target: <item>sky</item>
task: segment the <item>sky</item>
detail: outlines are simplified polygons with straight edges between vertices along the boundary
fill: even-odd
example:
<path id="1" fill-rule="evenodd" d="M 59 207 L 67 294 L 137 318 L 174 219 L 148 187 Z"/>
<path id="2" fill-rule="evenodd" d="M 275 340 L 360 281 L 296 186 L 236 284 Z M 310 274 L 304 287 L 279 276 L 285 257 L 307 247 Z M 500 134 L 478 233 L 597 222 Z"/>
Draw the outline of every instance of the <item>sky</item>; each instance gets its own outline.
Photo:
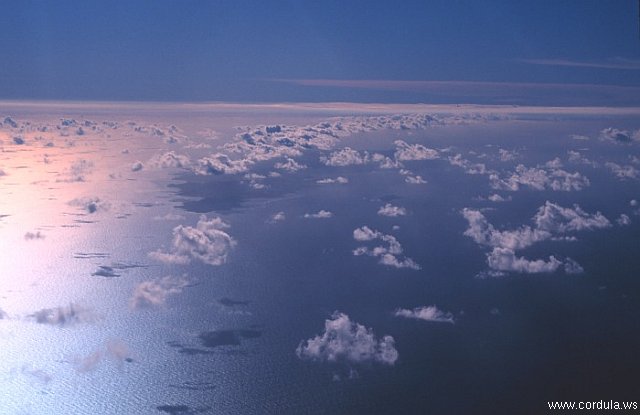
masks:
<path id="1" fill-rule="evenodd" d="M 411 1 L 395 2 L 373 1 L 154 1 L 63 1 L 6 1 L 0 20 L 0 48 L 3 52 L 3 62 L 0 66 L 0 99 L 167 101 L 300 102 L 336 101 L 357 102 L 583 105 L 638 106 L 640 91 L 640 48 L 638 4 L 635 0 L 601 1 Z"/>

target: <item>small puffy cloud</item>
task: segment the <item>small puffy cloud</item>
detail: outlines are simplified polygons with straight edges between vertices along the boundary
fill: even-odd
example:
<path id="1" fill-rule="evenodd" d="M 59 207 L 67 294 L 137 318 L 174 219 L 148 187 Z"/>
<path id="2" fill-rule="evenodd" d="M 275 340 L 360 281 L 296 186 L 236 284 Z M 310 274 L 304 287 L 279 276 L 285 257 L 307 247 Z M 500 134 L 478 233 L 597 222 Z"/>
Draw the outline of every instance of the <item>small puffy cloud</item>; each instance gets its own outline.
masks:
<path id="1" fill-rule="evenodd" d="M 62 327 L 69 326 L 80 323 L 87 323 L 95 321 L 96 317 L 93 311 L 78 304 L 71 303 L 66 306 L 60 306 L 52 308 L 42 309 L 30 315 L 37 323 L 58 326 Z"/>
<path id="2" fill-rule="evenodd" d="M 346 178 L 341 176 L 336 177 L 338 178 L 326 178 L 317 180 L 316 183 L 321 184 L 345 184 L 349 182 L 350 181 Z"/>
<path id="3" fill-rule="evenodd" d="M 325 219 L 333 217 L 333 213 L 329 211 L 323 210 L 321 210 L 316 213 L 308 213 L 304 214 L 304 218 L 317 219 Z"/>
<path id="4" fill-rule="evenodd" d="M 369 156 L 367 152 L 360 154 L 357 150 L 351 149 L 349 146 L 344 148 L 333 152 L 329 154 L 329 156 L 324 156 L 320 158 L 323 163 L 328 166 L 340 167 L 354 165 L 361 165 L 366 164 L 369 160 Z"/>
<path id="5" fill-rule="evenodd" d="M 616 163 L 612 162 L 608 162 L 604 165 L 621 180 L 632 179 L 640 179 L 640 170 L 631 165 L 620 165 Z"/>
<path id="6" fill-rule="evenodd" d="M 511 200 L 511 196 L 509 196 L 506 198 L 498 194 L 493 194 L 489 196 L 486 199 L 492 202 L 498 203 L 502 202 L 506 202 Z"/>
<path id="7" fill-rule="evenodd" d="M 158 280 L 143 281 L 135 287 L 132 297 L 130 299 L 129 304 L 132 309 L 138 309 L 148 307 L 163 306 L 169 296 L 181 293 L 183 288 L 189 284 L 185 275 L 181 277 L 166 276 Z"/>
<path id="8" fill-rule="evenodd" d="M 425 180 L 419 175 L 414 176 L 410 175 L 406 175 L 405 180 L 406 183 L 413 184 L 425 184 L 428 182 Z"/>
<path id="9" fill-rule="evenodd" d="M 579 140 L 584 141 L 591 139 L 588 136 L 576 134 L 570 135 L 570 137 L 575 140 Z"/>
<path id="10" fill-rule="evenodd" d="M 500 148 L 502 149 L 499 149 L 499 160 L 505 162 L 514 160 L 520 157 L 520 156 L 517 151 L 512 151 L 504 149 Z"/>
<path id="11" fill-rule="evenodd" d="M 152 258 L 162 262 L 180 264 L 188 264 L 193 260 L 197 260 L 210 265 L 220 265 L 226 262 L 229 252 L 236 244 L 235 240 L 224 230 L 230 227 L 217 216 L 209 220 L 205 215 L 202 215 L 197 223 L 195 227 L 179 225 L 173 229 L 173 235 L 172 248 L 171 252 L 154 251 L 148 254 Z"/>
<path id="12" fill-rule="evenodd" d="M 396 150 L 394 155 L 396 160 L 400 161 L 423 160 L 428 160 L 437 159 L 439 156 L 438 150 L 430 149 L 420 144 L 409 144 L 402 140 L 396 140 L 394 143 L 396 147 Z"/>
<path id="13" fill-rule="evenodd" d="M 330 319 L 325 320 L 324 332 L 299 344 L 296 353 L 299 359 L 335 363 L 345 362 L 350 364 L 363 363 L 379 363 L 387 365 L 394 365 L 398 358 L 398 353 L 395 347 L 395 341 L 392 336 L 387 335 L 379 339 L 375 336 L 373 330 L 350 320 L 349 316 L 343 313 L 335 312 Z"/>
<path id="14" fill-rule="evenodd" d="M 376 230 L 371 229 L 367 225 L 353 230 L 353 237 L 356 241 L 363 242 L 368 242 L 376 240 L 382 240 L 387 246 L 379 246 L 372 248 L 362 246 L 355 249 L 352 253 L 357 256 L 366 255 L 378 258 L 380 264 L 397 268 L 407 268 L 417 270 L 422 268 L 410 258 L 406 258 L 400 259 L 403 253 L 403 249 L 401 245 L 394 236 L 385 234 Z"/>
<path id="15" fill-rule="evenodd" d="M 566 274 L 580 274 L 584 272 L 584 268 L 574 260 L 570 258 L 566 258 L 564 262 L 564 270 Z"/>
<path id="16" fill-rule="evenodd" d="M 19 145 L 21 145 L 25 144 L 25 141 L 23 137 L 19 136 L 14 136 L 13 139 L 14 144 Z"/>
<path id="17" fill-rule="evenodd" d="M 629 131 L 625 130 L 621 130 L 614 128 L 610 127 L 604 129 L 600 131 L 600 139 L 617 143 L 621 143 L 626 144 L 631 143 L 633 139 L 632 135 Z"/>
<path id="18" fill-rule="evenodd" d="M 284 170 L 290 172 L 295 172 L 307 168 L 307 166 L 303 164 L 296 162 L 294 159 L 287 157 L 284 162 L 281 162 L 275 163 L 274 168 L 281 170 Z"/>
<path id="19" fill-rule="evenodd" d="M 191 162 L 188 156 L 175 153 L 174 151 L 170 151 L 165 153 L 157 155 L 151 158 L 148 163 L 150 166 L 158 168 L 178 168 L 187 169 L 191 167 Z"/>
<path id="20" fill-rule="evenodd" d="M 135 172 L 142 170 L 144 166 L 142 162 L 138 161 L 136 161 L 132 164 L 131 169 L 134 173 Z"/>
<path id="21" fill-rule="evenodd" d="M 481 175 L 493 173 L 492 171 L 488 170 L 484 163 L 474 163 L 468 160 L 463 158 L 461 154 L 456 154 L 456 155 L 448 157 L 448 160 L 451 165 L 462 168 L 466 174 L 473 175 Z"/>
<path id="22" fill-rule="evenodd" d="M 395 206 L 389 203 L 388 203 L 381 207 L 380 207 L 377 213 L 378 215 L 392 217 L 404 216 L 408 213 L 404 207 Z"/>
<path id="23" fill-rule="evenodd" d="M 452 313 L 439 310 L 435 305 L 431 306 L 417 307 L 413 309 L 397 309 L 394 314 L 395 316 L 400 317 L 423 320 L 427 321 L 449 323 L 453 324 L 455 321 Z"/>
<path id="24" fill-rule="evenodd" d="M 631 221 L 628 215 L 624 214 L 621 214 L 619 218 L 615 221 L 621 226 L 625 226 L 631 224 Z"/>
<path id="25" fill-rule="evenodd" d="M 371 156 L 371 161 L 378 164 L 381 169 L 391 169 L 402 168 L 403 166 L 401 162 L 397 160 L 391 158 L 379 153 L 373 153 Z"/>
<path id="26" fill-rule="evenodd" d="M 282 211 L 280 211 L 271 216 L 270 221 L 273 222 L 277 222 L 284 221 L 286 218 L 286 216 L 284 212 Z"/>

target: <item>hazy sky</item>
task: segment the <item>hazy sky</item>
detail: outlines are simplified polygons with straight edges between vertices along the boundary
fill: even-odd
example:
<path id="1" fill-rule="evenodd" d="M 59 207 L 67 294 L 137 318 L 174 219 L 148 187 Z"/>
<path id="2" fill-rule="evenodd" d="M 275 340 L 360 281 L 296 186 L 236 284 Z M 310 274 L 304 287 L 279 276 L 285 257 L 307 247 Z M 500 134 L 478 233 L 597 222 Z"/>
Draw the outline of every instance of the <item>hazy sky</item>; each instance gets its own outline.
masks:
<path id="1" fill-rule="evenodd" d="M 636 0 L 598 1 L 454 1 L 241 1 L 56 1 L 5 1 L 0 19 L 0 99 L 80 99 L 105 100 L 218 101 L 318 101 L 528 103 L 587 105 L 640 105 L 640 39 L 638 35 L 638 4 Z"/>

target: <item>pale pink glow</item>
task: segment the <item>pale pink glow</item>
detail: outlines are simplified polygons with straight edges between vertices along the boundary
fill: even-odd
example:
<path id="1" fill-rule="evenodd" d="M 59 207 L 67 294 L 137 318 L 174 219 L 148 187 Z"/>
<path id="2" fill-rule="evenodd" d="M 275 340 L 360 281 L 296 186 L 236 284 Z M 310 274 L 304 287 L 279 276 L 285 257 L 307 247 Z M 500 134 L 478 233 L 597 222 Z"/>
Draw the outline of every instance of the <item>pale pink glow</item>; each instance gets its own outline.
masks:
<path id="1" fill-rule="evenodd" d="M 578 61 L 567 59 L 558 58 L 554 59 L 520 59 L 519 62 L 538 65 L 558 66 L 592 68 L 628 70 L 640 70 L 640 60 L 634 59 L 629 59 L 617 57 L 598 62 Z"/>

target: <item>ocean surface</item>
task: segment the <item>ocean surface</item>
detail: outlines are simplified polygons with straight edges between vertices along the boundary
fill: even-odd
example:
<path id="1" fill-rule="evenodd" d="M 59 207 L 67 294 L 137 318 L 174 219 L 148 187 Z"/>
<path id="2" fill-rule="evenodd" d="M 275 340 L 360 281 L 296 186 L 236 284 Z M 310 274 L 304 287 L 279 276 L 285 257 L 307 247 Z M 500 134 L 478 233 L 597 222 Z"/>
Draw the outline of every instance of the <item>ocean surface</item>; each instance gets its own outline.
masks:
<path id="1" fill-rule="evenodd" d="M 0 104 L 0 379 L 0 414 L 426 414 L 542 413 L 554 400 L 637 400 L 640 338 L 640 133 L 639 113 L 573 110 L 446 107 L 400 111 L 374 109 L 132 105 L 43 105 Z M 482 214 L 491 227 L 478 230 L 484 237 L 511 229 L 521 244 L 500 264 L 490 261 L 491 252 L 509 248 L 508 242 L 473 239 L 464 209 Z M 377 354 L 350 353 L 355 347 L 379 346 L 384 336 L 392 336 L 397 359 L 385 360 Z M 545 228 L 534 220 L 542 206 L 567 208 Z M 403 318 L 397 311 L 434 307 L 441 313 L 425 318 Z M 325 321 L 336 321 L 337 312 L 349 316 L 346 331 L 329 333 Z M 321 349 L 300 353 L 317 335 L 323 343 Z M 358 239 L 354 231 L 366 226 L 377 236 Z M 388 216 L 378 212 L 387 204 L 405 212 Z M 538 231 L 535 241 L 521 242 L 528 232 Z M 371 335 L 355 336 L 358 326 Z"/>

